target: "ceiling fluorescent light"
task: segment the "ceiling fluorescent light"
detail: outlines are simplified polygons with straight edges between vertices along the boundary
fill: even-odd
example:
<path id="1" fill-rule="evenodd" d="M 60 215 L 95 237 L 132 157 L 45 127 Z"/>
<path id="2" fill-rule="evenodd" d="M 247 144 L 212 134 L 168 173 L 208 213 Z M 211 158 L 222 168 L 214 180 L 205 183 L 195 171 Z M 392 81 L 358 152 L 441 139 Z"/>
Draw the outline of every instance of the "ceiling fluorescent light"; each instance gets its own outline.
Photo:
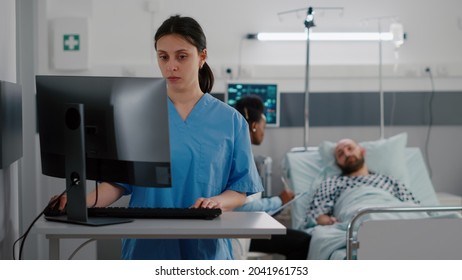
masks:
<path id="1" fill-rule="evenodd" d="M 393 34 L 390 32 L 385 33 L 369 32 L 310 32 L 310 40 L 313 41 L 378 41 L 380 40 L 385 41 L 389 41 L 393 40 Z M 250 34 L 246 37 L 249 39 L 257 39 L 261 41 L 307 41 L 307 32 L 300 32 L 298 33 L 264 33 Z"/>

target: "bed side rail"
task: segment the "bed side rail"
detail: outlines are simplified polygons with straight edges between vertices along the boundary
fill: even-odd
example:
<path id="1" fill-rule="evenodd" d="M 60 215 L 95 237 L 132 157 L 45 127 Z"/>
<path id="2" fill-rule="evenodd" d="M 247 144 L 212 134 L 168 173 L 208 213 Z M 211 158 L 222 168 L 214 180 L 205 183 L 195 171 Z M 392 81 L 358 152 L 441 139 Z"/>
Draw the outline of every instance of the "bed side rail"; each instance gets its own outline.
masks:
<path id="1" fill-rule="evenodd" d="M 434 206 L 430 207 L 375 207 L 360 209 L 353 217 L 347 226 L 347 236 L 346 234 L 347 241 L 346 250 L 347 256 L 347 260 L 353 260 L 353 251 L 358 248 L 358 242 L 353 235 L 354 231 L 354 226 L 357 221 L 363 216 L 368 214 L 377 213 L 407 212 L 451 212 L 462 211 L 462 206 Z"/>

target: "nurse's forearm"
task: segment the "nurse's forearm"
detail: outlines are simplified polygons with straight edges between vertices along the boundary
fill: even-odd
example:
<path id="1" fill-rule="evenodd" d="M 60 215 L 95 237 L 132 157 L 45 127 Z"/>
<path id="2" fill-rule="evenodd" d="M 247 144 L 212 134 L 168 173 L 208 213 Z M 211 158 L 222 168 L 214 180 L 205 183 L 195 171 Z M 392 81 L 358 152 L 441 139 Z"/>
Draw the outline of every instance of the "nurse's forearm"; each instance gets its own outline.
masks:
<path id="1" fill-rule="evenodd" d="M 229 211 L 233 210 L 233 209 L 241 206 L 245 203 L 246 197 L 245 193 L 242 193 L 230 190 L 225 191 L 219 195 L 211 198 L 212 199 L 220 203 L 220 204 L 222 211 Z"/>
<path id="2" fill-rule="evenodd" d="M 87 206 L 90 207 L 94 206 L 97 207 L 106 207 L 108 206 L 120 198 L 123 194 L 123 189 L 116 185 L 104 182 L 103 182 L 98 185 L 98 194 L 96 194 L 96 189 L 91 192 L 87 195 Z"/>

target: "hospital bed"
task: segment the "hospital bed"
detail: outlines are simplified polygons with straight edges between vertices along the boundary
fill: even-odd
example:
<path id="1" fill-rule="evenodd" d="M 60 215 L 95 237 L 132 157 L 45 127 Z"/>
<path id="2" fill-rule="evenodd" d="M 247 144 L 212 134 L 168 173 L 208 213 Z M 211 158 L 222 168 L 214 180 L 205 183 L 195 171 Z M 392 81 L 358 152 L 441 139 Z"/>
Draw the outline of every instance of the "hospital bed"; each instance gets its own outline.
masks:
<path id="1" fill-rule="evenodd" d="M 331 226 L 316 226 L 315 222 L 308 219 L 306 213 L 316 189 L 324 178 L 339 173 L 333 154 L 335 143 L 326 141 L 317 147 L 309 147 L 299 151 L 292 151 L 287 153 L 282 163 L 283 175 L 291 188 L 296 192 L 306 192 L 305 199 L 294 202 L 291 211 L 293 228 L 304 230 L 312 234 L 309 257 L 313 259 L 462 259 L 462 220 L 459 213 L 462 209 L 460 206 L 448 207 L 440 206 L 425 165 L 420 149 L 413 147 L 406 147 L 407 134 L 403 133 L 392 137 L 375 141 L 361 142 L 360 144 L 366 148 L 366 163 L 370 170 L 392 176 L 405 183 L 420 202 L 420 206 L 384 205 L 355 209 L 350 220 Z"/>

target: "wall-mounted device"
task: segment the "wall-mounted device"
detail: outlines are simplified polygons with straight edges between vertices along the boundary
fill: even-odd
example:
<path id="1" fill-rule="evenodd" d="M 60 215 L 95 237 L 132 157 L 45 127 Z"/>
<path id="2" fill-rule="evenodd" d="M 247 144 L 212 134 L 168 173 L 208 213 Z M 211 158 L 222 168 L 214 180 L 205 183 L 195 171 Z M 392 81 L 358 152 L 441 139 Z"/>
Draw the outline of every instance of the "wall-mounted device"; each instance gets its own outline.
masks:
<path id="1" fill-rule="evenodd" d="M 275 127 L 279 126 L 280 104 L 280 95 L 277 84 L 249 83 L 242 83 L 235 82 L 227 84 L 227 91 L 225 95 L 226 103 L 234 107 L 236 103 L 242 96 L 249 95 L 256 95 L 260 97 L 265 107 L 265 115 L 268 127 Z"/>
<path id="2" fill-rule="evenodd" d="M 0 169 L 5 168 L 22 157 L 23 153 L 23 135 L 22 112 L 22 100 L 21 85 L 4 81 L 0 81 Z"/>

